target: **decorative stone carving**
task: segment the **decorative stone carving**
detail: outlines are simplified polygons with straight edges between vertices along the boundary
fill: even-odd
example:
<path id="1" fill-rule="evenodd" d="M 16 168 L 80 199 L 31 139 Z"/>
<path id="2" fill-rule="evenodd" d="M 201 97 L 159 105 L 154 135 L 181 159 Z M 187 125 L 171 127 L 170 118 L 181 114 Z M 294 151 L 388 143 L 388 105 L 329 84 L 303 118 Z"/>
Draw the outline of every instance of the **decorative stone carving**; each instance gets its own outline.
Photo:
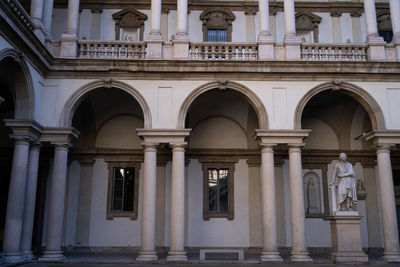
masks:
<path id="1" fill-rule="evenodd" d="M 340 153 L 339 158 L 339 162 L 335 165 L 333 173 L 333 178 L 330 184 L 332 195 L 332 209 L 335 215 L 358 215 L 355 209 L 357 201 L 357 197 L 355 181 L 354 176 L 355 176 L 353 167 L 351 163 L 347 162 L 347 155 L 344 153 Z"/>
<path id="2" fill-rule="evenodd" d="M 200 14 L 200 19 L 202 20 L 203 24 L 202 28 L 203 32 L 203 40 L 207 42 L 207 33 L 209 29 L 225 29 L 227 32 L 226 41 L 231 43 L 232 39 L 232 22 L 235 18 L 235 15 L 229 10 L 224 9 L 220 8 L 214 8 L 206 10 Z"/>
<path id="3" fill-rule="evenodd" d="M 357 182 L 357 188 L 356 186 L 357 196 L 358 200 L 365 200 L 366 198 L 366 192 L 363 181 L 360 179 L 358 179 Z"/>
<path id="4" fill-rule="evenodd" d="M 296 31 L 299 32 L 303 32 L 312 31 L 313 33 L 314 39 L 314 43 L 318 43 L 318 38 L 319 32 L 318 28 L 320 23 L 322 19 L 321 17 L 314 14 L 308 11 L 300 11 L 295 14 L 296 23 Z"/>
<path id="5" fill-rule="evenodd" d="M 388 11 L 382 11 L 377 13 L 377 21 L 378 31 L 392 31 L 392 25 L 391 21 L 390 12 Z"/>
<path id="6" fill-rule="evenodd" d="M 147 15 L 144 14 L 132 8 L 127 8 L 113 14 L 112 16 L 115 21 L 115 38 L 116 40 L 120 40 L 121 29 L 124 30 L 130 29 L 139 30 L 139 41 L 143 40 L 144 25 L 144 21 L 147 19 Z"/>

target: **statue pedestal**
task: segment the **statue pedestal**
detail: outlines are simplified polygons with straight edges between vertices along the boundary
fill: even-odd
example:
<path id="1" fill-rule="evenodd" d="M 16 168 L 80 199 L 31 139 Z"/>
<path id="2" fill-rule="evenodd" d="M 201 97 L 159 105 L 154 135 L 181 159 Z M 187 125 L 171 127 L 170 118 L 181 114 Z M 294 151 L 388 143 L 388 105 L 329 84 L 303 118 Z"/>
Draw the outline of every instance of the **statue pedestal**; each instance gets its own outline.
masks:
<path id="1" fill-rule="evenodd" d="M 331 258 L 333 262 L 338 263 L 357 263 L 368 262 L 368 257 L 362 250 L 361 242 L 360 221 L 363 216 L 358 216 L 358 212 L 354 211 L 339 211 L 333 216 L 328 217 L 327 220 L 330 220 L 332 241 L 332 247 Z"/>

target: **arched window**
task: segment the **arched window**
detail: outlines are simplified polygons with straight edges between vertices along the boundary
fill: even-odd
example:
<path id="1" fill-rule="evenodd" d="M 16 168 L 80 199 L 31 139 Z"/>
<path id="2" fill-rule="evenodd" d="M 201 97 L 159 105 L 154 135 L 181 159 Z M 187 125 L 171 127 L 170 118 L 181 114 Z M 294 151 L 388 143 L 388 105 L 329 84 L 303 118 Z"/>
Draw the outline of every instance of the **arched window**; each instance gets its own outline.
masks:
<path id="1" fill-rule="evenodd" d="M 228 10 L 217 8 L 212 9 L 208 9 L 201 13 L 200 18 L 203 22 L 202 31 L 203 29 L 203 41 L 210 42 L 232 42 L 232 22 L 235 18 L 234 14 Z"/>

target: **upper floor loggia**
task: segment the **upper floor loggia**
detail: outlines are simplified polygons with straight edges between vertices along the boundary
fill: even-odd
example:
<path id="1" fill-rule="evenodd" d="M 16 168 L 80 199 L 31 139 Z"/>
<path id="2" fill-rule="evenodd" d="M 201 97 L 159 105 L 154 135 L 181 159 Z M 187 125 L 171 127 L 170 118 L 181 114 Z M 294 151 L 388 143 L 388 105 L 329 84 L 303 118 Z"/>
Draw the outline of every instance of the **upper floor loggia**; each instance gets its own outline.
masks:
<path id="1" fill-rule="evenodd" d="M 66 1 L 50 0 L 6 0 L 9 4 L 13 4 L 15 12 L 26 14 L 25 21 L 31 24 L 34 32 L 56 58 L 131 60 L 162 59 L 221 60 L 262 61 L 266 60 L 343 61 L 374 61 L 393 62 L 400 61 L 400 0 L 279 0 L 233 1 L 189 0 L 108 1 L 96 2 L 84 0 L 70 0 Z"/>

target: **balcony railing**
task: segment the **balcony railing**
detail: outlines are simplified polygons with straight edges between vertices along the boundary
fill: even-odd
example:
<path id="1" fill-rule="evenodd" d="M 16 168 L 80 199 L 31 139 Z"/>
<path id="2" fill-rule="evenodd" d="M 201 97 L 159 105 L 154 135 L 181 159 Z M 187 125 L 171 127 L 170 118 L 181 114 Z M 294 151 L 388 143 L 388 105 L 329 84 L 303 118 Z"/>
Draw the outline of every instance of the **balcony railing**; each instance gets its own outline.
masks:
<path id="1" fill-rule="evenodd" d="M 253 61 L 257 60 L 258 47 L 257 43 L 246 43 L 214 42 L 203 42 L 201 43 L 191 43 L 189 49 L 189 55 L 190 59 L 197 60 L 238 60 Z"/>
<path id="2" fill-rule="evenodd" d="M 258 43 L 211 42 L 201 42 L 199 43 L 190 43 L 186 49 L 188 49 L 187 59 L 191 60 L 206 61 L 255 61 L 264 60 L 259 54 L 259 49 L 266 49 L 260 48 Z M 81 40 L 78 43 L 78 58 L 83 59 L 133 60 L 138 60 L 153 59 L 158 58 L 148 54 L 147 43 L 143 42 L 115 41 Z M 310 43 L 304 43 L 300 45 L 301 54 L 298 55 L 300 60 L 318 62 L 365 62 L 369 61 L 367 53 L 368 44 L 332 44 Z M 265 60 L 282 61 L 286 60 L 284 50 L 284 44 L 276 42 L 275 46 L 271 45 L 269 49 L 275 49 L 271 54 L 276 58 L 267 58 Z M 397 61 L 397 56 L 395 44 L 386 44 L 384 48 L 386 55 L 384 61 L 393 62 Z M 174 46 L 173 42 L 164 42 L 163 47 L 163 59 L 167 60 L 174 59 Z M 60 48 L 53 45 L 54 49 Z M 180 57 L 179 59 L 185 59 Z"/>
<path id="3" fill-rule="evenodd" d="M 364 44 L 321 44 L 307 43 L 303 43 L 301 51 L 301 58 L 306 61 L 344 61 L 359 62 L 367 61 L 367 55 L 366 51 L 368 46 Z"/>
<path id="4" fill-rule="evenodd" d="M 146 42 L 138 42 L 116 41 L 98 41 L 86 40 L 78 41 L 79 58 L 105 59 L 132 59 L 137 60 L 144 59 L 146 54 Z"/>

